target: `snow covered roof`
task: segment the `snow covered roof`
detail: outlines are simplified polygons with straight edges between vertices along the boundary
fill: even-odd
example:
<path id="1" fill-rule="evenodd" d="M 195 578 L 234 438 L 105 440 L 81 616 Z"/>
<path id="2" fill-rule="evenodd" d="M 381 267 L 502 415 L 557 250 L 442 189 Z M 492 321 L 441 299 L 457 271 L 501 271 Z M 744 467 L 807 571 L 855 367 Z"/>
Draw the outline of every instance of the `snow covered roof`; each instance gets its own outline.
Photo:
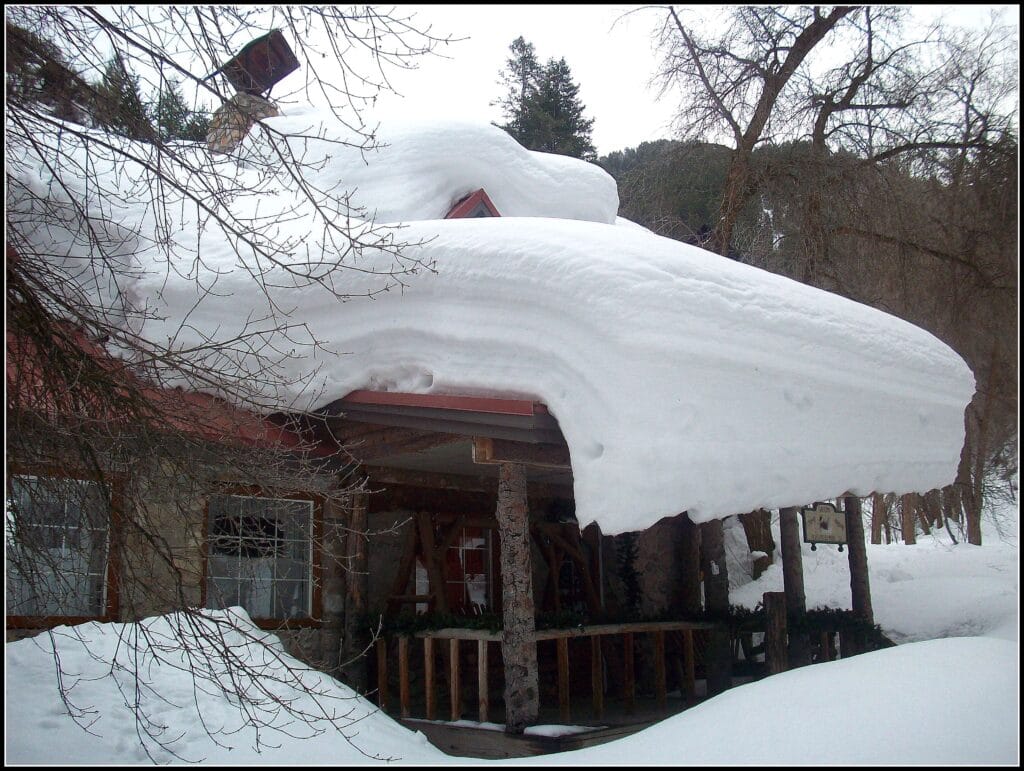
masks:
<path id="1" fill-rule="evenodd" d="M 596 520 L 607 533 L 639 529 L 687 509 L 697 522 L 763 507 L 798 505 L 845 493 L 924 491 L 953 482 L 963 439 L 963 412 L 974 391 L 974 377 L 960 357 L 929 333 L 885 313 L 632 226 L 617 217 L 616 185 L 604 171 L 578 160 L 526 151 L 495 127 L 452 123 L 380 131 L 386 149 L 370 155 L 319 139 L 291 139 L 296 154 L 312 162 L 304 178 L 324 190 L 344 188 L 380 222 L 403 222 L 404 258 L 435 267 L 404 278 L 404 289 L 343 303 L 320 286 L 300 286 L 280 267 L 269 272 L 265 283 L 275 303 L 322 343 L 283 363 L 284 373 L 313 385 L 306 405 L 316 408 L 358 389 L 518 398 L 540 401 L 557 418 L 571 453 L 577 513 L 582 526 Z M 141 202 L 133 218 L 145 232 L 134 243 L 133 262 L 145 271 L 122 290 L 149 303 L 163 319 L 146 322 L 146 337 L 185 346 L 237 336 L 265 313 L 267 299 L 211 222 L 201 231 L 186 215 L 171 224 L 176 240 L 190 256 L 202 245 L 203 267 L 216 292 L 204 296 L 191 269 L 168 271 L 149 244 L 151 216 Z M 365 250 L 344 290 L 356 296 L 375 291 L 396 260 L 388 250 Z M 286 188 L 260 196 L 261 212 L 291 211 L 282 228 L 298 240 L 314 237 Z M 484 187 L 502 218 L 441 220 L 456 201 Z M 275 128 L 316 134 L 318 117 L 308 113 L 266 121 Z M 259 141 L 243 144 L 243 155 L 260 152 Z M 34 237 L 59 240 L 52 227 Z M 58 248 L 79 249 L 70 239 Z"/>

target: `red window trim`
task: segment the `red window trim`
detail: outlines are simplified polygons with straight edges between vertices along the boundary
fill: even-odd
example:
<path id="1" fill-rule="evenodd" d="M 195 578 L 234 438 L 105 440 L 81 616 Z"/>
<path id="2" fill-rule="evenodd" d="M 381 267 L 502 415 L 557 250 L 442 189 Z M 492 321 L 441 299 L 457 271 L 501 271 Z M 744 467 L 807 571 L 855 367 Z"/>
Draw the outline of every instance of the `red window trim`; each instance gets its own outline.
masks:
<path id="1" fill-rule="evenodd" d="M 465 218 L 481 204 L 487 209 L 493 217 L 500 217 L 501 215 L 483 188 L 481 188 L 471 193 L 456 203 L 449 211 L 446 215 L 444 219 Z"/>

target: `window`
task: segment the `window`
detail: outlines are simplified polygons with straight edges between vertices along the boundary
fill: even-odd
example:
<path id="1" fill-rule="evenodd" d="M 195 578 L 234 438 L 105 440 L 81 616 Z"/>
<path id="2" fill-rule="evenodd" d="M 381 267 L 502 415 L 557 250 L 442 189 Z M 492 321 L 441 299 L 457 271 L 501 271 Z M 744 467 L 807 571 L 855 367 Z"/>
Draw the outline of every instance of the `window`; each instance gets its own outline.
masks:
<path id="1" fill-rule="evenodd" d="M 108 488 L 100 482 L 80 479 L 22 475 L 13 475 L 9 478 L 5 523 L 7 615 L 23 617 L 102 617 L 113 612 L 108 596 L 109 540 L 111 501 Z"/>
<path id="2" fill-rule="evenodd" d="M 493 608 L 490 577 L 492 573 L 491 531 L 484 528 L 465 526 L 445 553 L 445 591 L 449 608 L 453 613 L 475 615 Z M 429 592 L 429 579 L 427 570 L 418 558 L 416 565 L 416 594 L 424 595 Z M 426 612 L 427 603 L 417 603 L 417 612 Z"/>
<path id="3" fill-rule="evenodd" d="M 206 593 L 206 606 L 212 608 L 242 606 L 254 619 L 304 619 L 314 615 L 313 592 L 313 555 L 314 501 L 308 500 L 232 495 L 211 496 L 208 507 L 208 550 Z"/>

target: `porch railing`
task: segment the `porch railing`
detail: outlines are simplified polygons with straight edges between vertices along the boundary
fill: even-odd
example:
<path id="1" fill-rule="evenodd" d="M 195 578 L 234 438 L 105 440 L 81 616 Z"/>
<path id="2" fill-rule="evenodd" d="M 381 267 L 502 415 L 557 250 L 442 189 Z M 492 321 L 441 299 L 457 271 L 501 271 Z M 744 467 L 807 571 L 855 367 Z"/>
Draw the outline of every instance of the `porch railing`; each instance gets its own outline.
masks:
<path id="1" fill-rule="evenodd" d="M 594 719 L 602 719 L 604 712 L 604 662 L 602 638 L 621 637 L 623 649 L 622 697 L 627 711 L 635 709 L 636 693 L 634 658 L 636 634 L 649 634 L 653 637 L 655 697 L 659 708 L 667 709 L 666 662 L 666 632 L 680 632 L 682 639 L 681 651 L 683 660 L 681 689 L 683 697 L 692 703 L 695 695 L 695 668 L 694 631 L 717 629 L 718 625 L 708 622 L 675 621 L 671 622 L 645 622 L 581 626 L 573 628 L 538 630 L 534 635 L 535 642 L 554 640 L 556 645 L 559 714 L 561 722 L 567 723 L 571 720 L 569 674 L 570 670 L 569 639 L 590 638 L 590 656 L 592 704 Z M 435 644 L 448 645 L 448 685 L 451 721 L 461 720 L 463 713 L 461 680 L 460 649 L 461 642 L 475 642 L 477 647 L 478 720 L 488 722 L 490 703 L 488 669 L 489 643 L 501 641 L 501 633 L 477 629 L 446 628 L 396 636 L 400 714 L 402 718 L 411 718 L 410 651 L 411 639 L 421 639 L 423 643 L 425 706 L 426 720 L 437 719 L 438 707 L 436 699 Z M 386 711 L 389 705 L 387 640 L 380 638 L 377 642 L 377 677 L 379 706 Z"/>

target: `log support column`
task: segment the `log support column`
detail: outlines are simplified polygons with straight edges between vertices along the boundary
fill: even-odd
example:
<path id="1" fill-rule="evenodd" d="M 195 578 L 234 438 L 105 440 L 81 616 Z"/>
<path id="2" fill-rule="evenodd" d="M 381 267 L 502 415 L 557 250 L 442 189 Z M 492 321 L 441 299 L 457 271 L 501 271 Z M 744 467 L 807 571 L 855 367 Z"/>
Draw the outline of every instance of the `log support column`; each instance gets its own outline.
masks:
<path id="1" fill-rule="evenodd" d="M 501 644 L 505 675 L 506 733 L 522 735 L 526 726 L 537 721 L 539 706 L 539 691 L 531 565 L 527 499 L 527 480 L 523 464 L 502 462 L 499 467 L 498 501 L 496 514 L 499 532 L 504 626 Z"/>
<path id="2" fill-rule="evenodd" d="M 802 551 L 798 509 L 790 507 L 780 509 L 780 528 L 786 613 L 789 618 L 796 619 L 803 617 L 806 613 L 806 600 L 802 567 Z M 790 633 L 788 647 L 788 664 L 792 667 L 802 666 L 810 663 L 809 643 L 806 634 Z"/>

